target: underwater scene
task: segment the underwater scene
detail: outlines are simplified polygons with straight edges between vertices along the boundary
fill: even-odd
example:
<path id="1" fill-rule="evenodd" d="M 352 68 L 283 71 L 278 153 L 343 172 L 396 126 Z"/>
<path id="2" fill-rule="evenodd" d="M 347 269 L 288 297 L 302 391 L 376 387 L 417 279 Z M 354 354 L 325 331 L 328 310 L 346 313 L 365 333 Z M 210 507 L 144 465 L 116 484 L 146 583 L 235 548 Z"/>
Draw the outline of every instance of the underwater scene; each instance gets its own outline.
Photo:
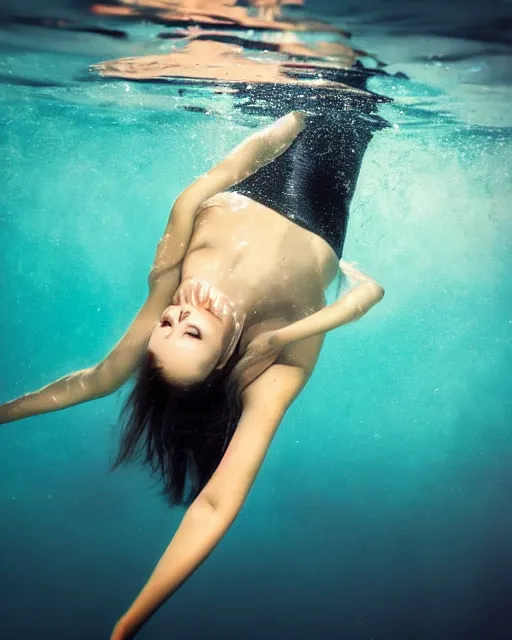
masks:
<path id="1" fill-rule="evenodd" d="M 512 293 L 509 273 L 512 257 L 512 3 L 508 1 L 278 0 L 0 1 L 0 266 L 2 329 L 0 336 L 0 636 L 2 640 L 70 639 L 307 640 L 506 640 L 512 637 Z M 219 374 L 224 394 L 242 362 L 257 371 L 232 403 L 220 405 L 218 421 L 209 400 L 177 391 L 172 409 L 162 377 L 159 401 L 138 363 L 167 322 L 177 331 L 189 302 L 201 318 L 187 339 L 208 338 L 210 322 L 222 323 Z M 207 303 L 172 296 L 188 275 L 205 277 L 228 262 L 247 285 L 238 298 L 214 281 Z M 198 268 L 177 258 L 193 231 Z M 194 359 L 195 343 L 179 363 L 179 377 Z M 128 464 L 113 468 L 123 441 Z M 150 432 L 148 415 L 161 419 L 162 430 Z M 260 324 L 268 342 L 250 341 Z M 236 192 L 223 202 L 213 200 L 222 191 Z M 155 355 L 161 376 L 172 377 Z M 254 292 L 252 312 L 242 303 Z M 176 205 L 197 197 L 192 209 Z M 128 431 L 126 406 L 134 408 Z M 193 422 L 178 422 L 195 410 Z M 194 491 L 185 499 L 185 479 Z"/>

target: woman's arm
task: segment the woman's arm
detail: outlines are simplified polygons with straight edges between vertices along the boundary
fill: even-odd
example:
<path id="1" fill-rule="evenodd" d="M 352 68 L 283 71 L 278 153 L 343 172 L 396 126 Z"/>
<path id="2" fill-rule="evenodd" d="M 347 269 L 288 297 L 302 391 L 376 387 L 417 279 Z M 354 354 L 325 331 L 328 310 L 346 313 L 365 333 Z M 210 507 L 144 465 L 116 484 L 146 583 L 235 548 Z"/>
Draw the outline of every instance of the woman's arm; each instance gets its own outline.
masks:
<path id="1" fill-rule="evenodd" d="M 41 389 L 0 405 L 0 424 L 69 407 L 112 393 L 131 377 L 143 356 L 149 336 L 162 311 L 171 301 L 181 279 L 181 264 L 187 252 L 192 235 L 198 208 L 205 200 L 242 180 L 270 162 L 287 149 L 304 126 L 304 115 L 298 112 L 292 112 L 261 131 L 250 136 L 209 172 L 200 177 L 182 192 L 174 204 L 163 236 L 158 245 L 149 279 L 150 291 L 148 298 L 125 335 L 108 356 L 98 364 L 65 376 Z"/>
<path id="2" fill-rule="evenodd" d="M 261 466 L 269 447 L 286 410 L 305 384 L 307 376 L 301 368 L 284 365 L 274 365 L 247 387 L 243 394 L 243 413 L 232 439 L 218 467 L 208 483 L 187 511 L 175 535 L 140 594 L 116 625 L 110 640 L 124 640 L 135 637 L 136 633 L 151 616 L 181 585 L 211 553 L 238 515 Z"/>
<path id="3" fill-rule="evenodd" d="M 197 212 L 201 204 L 213 196 L 240 182 L 282 154 L 291 144 L 304 127 L 304 114 L 297 112 L 291 112 L 264 129 L 255 133 L 246 139 L 232 151 L 219 163 L 208 172 L 200 176 L 178 196 L 171 211 L 167 226 L 157 249 L 152 271 L 152 278 L 180 264 L 184 258 L 192 235 Z"/>
<path id="4" fill-rule="evenodd" d="M 124 336 L 106 357 L 98 364 L 69 374 L 36 391 L 24 395 L 9 402 L 0 405 L 0 424 L 15 421 L 31 416 L 55 411 L 107 395 L 115 391 L 132 375 L 145 351 L 148 338 L 163 309 L 166 305 L 168 294 L 162 281 L 152 287 L 149 296 Z"/>
<path id="5" fill-rule="evenodd" d="M 35 415 L 46 413 L 87 401 L 103 395 L 97 382 L 95 367 L 80 370 L 65 376 L 38 390 L 24 395 L 0 405 L 0 424 L 11 422 Z"/>
<path id="6" fill-rule="evenodd" d="M 351 264 L 341 260 L 340 269 L 352 282 L 355 286 L 343 294 L 338 300 L 308 317 L 275 331 L 270 341 L 275 347 L 280 349 L 290 344 L 318 334 L 324 333 L 361 318 L 377 303 L 384 297 L 384 288 L 370 277 L 359 271 Z"/>
<path id="7" fill-rule="evenodd" d="M 186 254 L 192 235 L 198 207 L 203 201 L 240 181 L 274 159 L 289 147 L 304 125 L 304 116 L 297 112 L 292 112 L 265 129 L 252 135 L 237 147 L 220 163 L 209 172 L 196 180 L 178 197 L 172 209 L 163 237 L 158 245 L 149 280 L 150 286 L 150 295 L 125 335 L 108 356 L 97 365 L 69 374 L 37 391 L 0 405 L 0 424 L 17 420 L 34 415 L 58 410 L 106 395 L 118 389 L 134 372 L 145 350 L 147 339 L 163 308 L 169 304 L 180 282 L 181 274 L 181 264 Z"/>
<path id="8" fill-rule="evenodd" d="M 252 341 L 247 352 L 248 358 L 252 355 L 255 360 L 270 358 L 287 346 L 317 335 L 323 334 L 329 331 L 358 319 L 368 312 L 384 295 L 384 288 L 370 277 L 359 271 L 350 263 L 340 260 L 340 271 L 351 280 L 354 286 L 333 303 L 323 308 L 309 316 L 277 330 L 265 332 Z"/>

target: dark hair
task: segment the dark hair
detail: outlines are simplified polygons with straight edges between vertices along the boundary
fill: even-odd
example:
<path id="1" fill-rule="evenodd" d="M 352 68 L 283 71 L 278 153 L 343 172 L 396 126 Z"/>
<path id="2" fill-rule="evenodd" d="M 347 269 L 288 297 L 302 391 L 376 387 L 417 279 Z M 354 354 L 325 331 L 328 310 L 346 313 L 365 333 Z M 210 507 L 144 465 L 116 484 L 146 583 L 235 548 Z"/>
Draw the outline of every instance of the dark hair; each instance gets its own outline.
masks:
<path id="1" fill-rule="evenodd" d="M 118 455 L 111 468 L 111 472 L 122 464 L 142 459 L 143 464 L 149 464 L 153 475 L 157 473 L 163 484 L 162 492 L 170 506 L 189 506 L 204 487 L 216 469 L 232 437 L 241 415 L 241 402 L 239 390 L 232 372 L 239 359 L 238 347 L 224 367 L 211 373 L 206 380 L 188 389 L 182 389 L 169 384 L 162 376 L 151 353 L 145 355 L 136 375 L 134 387 L 124 404 L 121 415 L 123 424 Z"/>

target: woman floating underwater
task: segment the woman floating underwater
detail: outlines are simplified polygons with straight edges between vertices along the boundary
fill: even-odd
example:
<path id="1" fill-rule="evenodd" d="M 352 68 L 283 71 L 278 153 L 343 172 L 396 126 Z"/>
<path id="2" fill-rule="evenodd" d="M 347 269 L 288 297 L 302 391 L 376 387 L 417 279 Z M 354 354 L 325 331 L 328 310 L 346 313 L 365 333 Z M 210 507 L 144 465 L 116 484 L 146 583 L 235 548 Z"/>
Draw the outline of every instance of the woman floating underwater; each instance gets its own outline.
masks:
<path id="1" fill-rule="evenodd" d="M 149 276 L 149 295 L 124 337 L 100 363 L 62 378 L 40 390 L 0 405 L 0 423 L 61 409 L 113 393 L 136 373 L 136 382 L 123 410 L 127 418 L 115 466 L 140 455 L 161 475 L 169 502 L 188 506 L 180 526 L 144 588 L 114 628 L 113 640 L 129 639 L 210 554 L 239 513 L 287 408 L 302 390 L 314 368 L 326 332 L 362 317 L 384 294 L 382 286 L 341 259 L 349 207 L 362 157 L 355 145 L 344 149 L 322 119 L 307 121 L 300 112 L 292 112 L 240 144 L 224 160 L 185 189 L 175 201 Z M 331 305 L 325 306 L 324 292 L 339 270 L 355 285 Z M 332 146 L 339 160 L 334 169 L 326 146 Z M 365 146 L 370 137 L 350 130 Z"/>

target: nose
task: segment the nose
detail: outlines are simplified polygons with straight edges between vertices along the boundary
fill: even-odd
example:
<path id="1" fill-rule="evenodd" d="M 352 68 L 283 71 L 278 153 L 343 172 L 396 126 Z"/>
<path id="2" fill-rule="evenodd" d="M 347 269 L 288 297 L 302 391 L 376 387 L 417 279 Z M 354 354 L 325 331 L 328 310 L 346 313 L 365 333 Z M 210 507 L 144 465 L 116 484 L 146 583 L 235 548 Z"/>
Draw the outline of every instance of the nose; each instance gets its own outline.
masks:
<path id="1" fill-rule="evenodd" d="M 179 313 L 179 317 L 178 322 L 182 322 L 184 320 L 190 315 L 190 311 L 185 309 L 180 309 Z"/>
<path id="2" fill-rule="evenodd" d="M 175 306 L 177 307 L 172 307 L 167 310 L 164 316 L 164 319 L 169 321 L 173 324 L 179 323 L 183 321 L 190 315 L 191 311 L 179 306 Z"/>

